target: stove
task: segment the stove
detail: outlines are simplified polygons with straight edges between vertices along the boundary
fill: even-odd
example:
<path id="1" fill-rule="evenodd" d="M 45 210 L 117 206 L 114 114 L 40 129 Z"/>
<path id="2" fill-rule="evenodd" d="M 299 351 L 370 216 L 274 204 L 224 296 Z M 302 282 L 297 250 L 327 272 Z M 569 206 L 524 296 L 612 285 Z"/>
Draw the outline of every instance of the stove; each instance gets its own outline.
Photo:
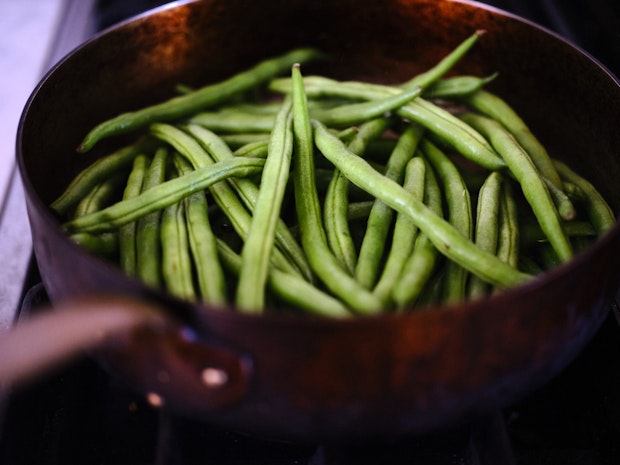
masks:
<path id="1" fill-rule="evenodd" d="M 0 399 L 0 463 L 8 465 L 49 465 L 64 464 L 133 465 L 194 464 L 245 465 L 347 465 L 423 463 L 430 465 L 610 465 L 620 462 L 620 309 L 614 306 L 597 334 L 575 361 L 549 383 L 520 401 L 474 424 L 444 431 L 427 437 L 397 438 L 388 443 L 355 445 L 297 444 L 268 441 L 229 431 L 222 431 L 185 418 L 179 418 L 150 404 L 144 397 L 115 382 L 93 360 L 81 360 L 59 370 L 44 380 Z M 620 77 L 620 4 L 615 0 L 497 0 L 483 2 L 527 18 L 556 32 L 584 49 Z M 159 0 L 63 0 L 63 10 L 44 70 L 91 35 L 131 16 L 166 2 Z M 35 311 L 48 300 L 23 233 L 25 213 L 22 208 L 19 179 L 15 177 L 1 205 L 0 231 L 9 241 L 4 250 L 19 251 L 24 273 L 5 285 L 18 299 L 4 304 L 4 319 L 8 311 L 12 322 Z M 9 223 L 13 226 L 9 235 L 4 233 Z"/>

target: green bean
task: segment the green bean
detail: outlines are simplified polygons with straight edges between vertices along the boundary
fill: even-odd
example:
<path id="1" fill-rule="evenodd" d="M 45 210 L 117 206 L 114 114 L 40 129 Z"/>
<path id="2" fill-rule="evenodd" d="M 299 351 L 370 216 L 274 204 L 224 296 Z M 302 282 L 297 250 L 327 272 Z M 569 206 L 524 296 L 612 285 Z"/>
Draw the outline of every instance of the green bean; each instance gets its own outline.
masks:
<path id="1" fill-rule="evenodd" d="M 202 112 L 195 115 L 188 119 L 186 123 L 203 126 L 213 131 L 239 133 L 269 133 L 273 128 L 275 115 L 267 114 L 254 114 L 241 111 L 224 111 Z"/>
<path id="2" fill-rule="evenodd" d="M 598 234 L 595 228 L 590 221 L 576 221 L 563 222 L 563 228 L 569 238 L 582 237 L 593 238 L 597 236 Z M 520 242 L 523 247 L 530 247 L 541 243 L 548 242 L 548 240 L 541 229 L 539 223 L 527 224 L 522 227 Z"/>
<path id="3" fill-rule="evenodd" d="M 448 220 L 455 229 L 467 239 L 471 239 L 473 234 L 473 225 L 471 197 L 465 182 L 453 161 L 440 149 L 425 138 L 420 144 L 422 152 L 433 168 L 443 186 L 448 210 Z M 444 285 L 445 301 L 449 303 L 463 301 L 466 297 L 466 284 L 468 277 L 467 270 L 454 261 L 449 261 L 446 266 L 444 277 Z"/>
<path id="4" fill-rule="evenodd" d="M 499 216 L 499 227 L 497 251 L 498 258 L 512 266 L 517 267 L 519 263 L 521 234 L 518 217 L 517 205 L 514 196 L 514 190 L 510 182 L 505 181 L 502 189 Z"/>
<path id="5" fill-rule="evenodd" d="M 603 234 L 615 224 L 615 216 L 613 211 L 604 198 L 592 184 L 583 177 L 575 172 L 566 164 L 558 160 L 553 160 L 554 165 L 558 171 L 562 179 L 576 185 L 584 194 L 584 200 L 590 220 L 599 235 Z"/>
<path id="6" fill-rule="evenodd" d="M 70 237 L 73 241 L 93 254 L 104 257 L 111 257 L 118 251 L 118 237 L 116 233 L 110 232 L 100 234 L 80 233 L 72 234 Z"/>
<path id="7" fill-rule="evenodd" d="M 414 243 L 412 252 L 408 257 L 397 280 L 394 284 L 391 297 L 396 305 L 398 311 L 403 311 L 406 306 L 413 305 L 421 296 L 425 288 L 432 287 L 427 285 L 437 265 L 439 252 L 426 234 L 418 233 Z M 442 192 L 433 169 L 425 162 L 425 179 L 424 202 L 433 213 L 439 217 L 443 216 L 443 207 Z"/>
<path id="8" fill-rule="evenodd" d="M 162 274 L 166 289 L 170 294 L 182 299 L 192 301 L 196 300 L 195 288 L 194 288 L 185 217 L 184 202 L 177 202 L 166 207 L 162 212 L 161 225 Z"/>
<path id="9" fill-rule="evenodd" d="M 269 139 L 246 143 L 235 150 L 233 153 L 234 156 L 240 156 L 251 157 L 266 158 L 268 151 Z"/>
<path id="10" fill-rule="evenodd" d="M 236 150 L 245 145 L 252 143 L 263 143 L 268 144 L 269 139 L 269 135 L 264 133 L 233 133 L 229 134 L 221 134 L 221 138 L 232 150 Z"/>
<path id="11" fill-rule="evenodd" d="M 121 148 L 95 161 L 75 176 L 63 193 L 50 205 L 58 214 L 67 214 L 69 210 L 84 198 L 95 186 L 111 176 L 114 173 L 121 171 L 130 166 L 137 155 L 147 152 L 153 147 L 153 141 L 149 139 L 143 138 L 132 144 Z"/>
<path id="12" fill-rule="evenodd" d="M 198 191 L 184 199 L 186 216 L 188 240 L 196 272 L 198 286 L 202 301 L 214 305 L 224 305 L 227 301 L 225 276 L 218 257 L 215 234 L 212 229 L 208 215 L 208 204 L 204 191 Z M 177 154 L 173 160 L 180 175 L 189 174 L 193 169 L 186 158 Z"/>
<path id="13" fill-rule="evenodd" d="M 101 139 L 129 132 L 149 125 L 155 122 L 171 121 L 188 116 L 209 107 L 214 106 L 242 92 L 255 87 L 267 81 L 276 75 L 290 68 L 294 63 L 311 61 L 321 57 L 315 49 L 296 49 L 277 57 L 261 61 L 255 66 L 217 83 L 207 85 L 191 93 L 174 97 L 164 102 L 142 108 L 136 111 L 124 113 L 103 122 L 94 127 L 86 136 L 78 147 L 78 151 L 85 152 L 89 150 Z"/>
<path id="14" fill-rule="evenodd" d="M 397 109 L 406 104 L 421 94 L 421 88 L 416 88 L 411 90 L 405 91 L 374 100 L 364 102 L 338 106 L 338 107 L 314 111 L 310 113 L 312 118 L 320 121 L 327 126 L 348 126 L 357 124 L 380 117 L 387 113 Z"/>
<path id="15" fill-rule="evenodd" d="M 151 130 L 154 135 L 170 144 L 191 162 L 193 166 L 197 168 L 211 165 L 215 163 L 212 157 L 204 148 L 198 140 L 176 127 L 168 124 L 157 123 L 151 126 Z M 209 187 L 216 202 L 230 221 L 237 234 L 243 239 L 247 236 L 251 222 L 251 215 L 233 189 L 228 183 L 217 183 Z M 301 272 L 283 253 L 280 249 L 275 249 L 273 259 L 277 261 L 277 266 L 289 272 L 300 274 Z M 226 157 L 226 161 L 237 158 L 231 155 Z M 218 155 L 222 152 L 218 150 Z"/>
<path id="16" fill-rule="evenodd" d="M 339 139 L 331 134 L 320 122 L 314 121 L 314 141 L 320 152 L 348 177 L 352 182 L 378 198 L 397 211 L 408 215 L 421 231 L 428 236 L 440 252 L 470 271 L 491 283 L 505 287 L 518 285 L 532 277 L 518 271 L 503 262 L 496 257 L 481 250 L 470 240 L 457 231 L 450 223 L 439 217 L 421 202 L 407 192 L 398 184 L 379 173 L 364 160 L 349 151 Z"/>
<path id="17" fill-rule="evenodd" d="M 395 284 L 400 276 L 407 259 L 411 255 L 418 231 L 417 227 L 405 215 L 397 214 L 392 235 L 392 243 L 381 276 L 373 290 L 373 294 L 379 297 L 387 308 L 391 303 L 391 295 Z M 407 162 L 403 187 L 415 197 L 423 202 L 425 184 L 425 174 L 426 166 L 423 157 L 417 156 Z"/>
<path id="18" fill-rule="evenodd" d="M 126 224 L 119 228 L 118 234 L 119 238 L 119 263 L 121 268 L 128 276 L 136 276 L 136 232 L 137 226 L 136 222 L 131 222 Z M 130 173 L 123 195 L 124 200 L 135 197 L 141 193 L 143 182 L 149 162 L 147 155 L 140 154 L 134 159 L 132 171 Z"/>
<path id="19" fill-rule="evenodd" d="M 563 261 L 569 260 L 573 256 L 572 248 L 561 226 L 558 213 L 554 203 L 545 184 L 536 167 L 527 153 L 510 133 L 499 123 L 487 117 L 470 113 L 461 116 L 465 121 L 473 126 L 487 137 L 506 162 L 512 174 L 521 186 L 523 193 L 542 228 L 559 257 Z"/>
<path id="20" fill-rule="evenodd" d="M 498 172 L 491 172 L 482 186 L 478 194 L 477 207 L 475 230 L 475 244 L 485 251 L 497 255 L 497 250 L 499 239 L 499 224 L 498 220 L 500 212 L 502 185 L 502 175 Z M 474 299 L 483 297 L 487 295 L 489 291 L 487 283 L 475 276 L 471 276 L 468 285 L 468 298 Z"/>
<path id="21" fill-rule="evenodd" d="M 149 213 L 160 210 L 196 192 L 203 190 L 220 181 L 230 176 L 247 176 L 261 171 L 265 160 L 237 157 L 231 160 L 222 161 L 196 170 L 186 175 L 165 182 L 146 191 L 131 199 L 120 201 L 100 211 L 64 223 L 65 230 L 71 233 L 80 232 L 90 232 L 94 233 L 114 230 L 122 225 L 135 220 Z"/>
<path id="22" fill-rule="evenodd" d="M 505 163 L 487 141 L 475 130 L 447 111 L 421 98 L 417 97 L 408 104 L 399 108 L 396 113 L 401 117 L 417 123 L 424 127 L 430 132 L 436 135 L 465 157 L 481 166 L 490 170 L 498 170 L 506 167 Z M 376 99 L 401 92 L 399 88 L 375 84 L 356 82 L 343 82 L 319 76 L 312 76 L 303 80 L 309 96 L 337 96 L 368 100 Z M 290 81 L 280 79 L 271 81 L 270 88 L 275 91 L 284 92 L 290 92 Z"/>
<path id="23" fill-rule="evenodd" d="M 350 222 L 358 219 L 367 218 L 374 204 L 374 200 L 365 201 L 349 202 L 347 216 Z"/>
<path id="24" fill-rule="evenodd" d="M 267 285 L 273 293 L 285 302 L 295 307 L 317 315 L 335 318 L 351 317 L 351 313 L 341 301 L 322 291 L 310 283 L 294 275 L 282 272 L 271 265 L 268 274 Z M 225 267 L 237 275 L 241 267 L 241 257 L 237 254 L 222 240 L 218 238 L 217 242 L 220 258 Z"/>
<path id="25" fill-rule="evenodd" d="M 276 245 L 280 250 L 299 270 L 304 277 L 309 281 L 313 281 L 313 275 L 304 253 L 301 247 L 292 235 L 286 224 L 282 219 L 278 219 L 276 224 L 275 235 Z M 233 153 L 222 139 L 215 133 L 202 127 L 194 125 L 190 125 L 185 128 L 212 157 L 215 161 L 219 161 L 237 156 Z M 237 193 L 250 212 L 254 210 L 260 194 L 260 190 L 256 183 L 250 179 L 244 178 L 229 178 L 229 183 Z M 267 148 L 274 143 L 270 141 Z"/>
<path id="26" fill-rule="evenodd" d="M 349 218 L 348 209 L 349 205 L 348 192 L 349 183 L 339 170 L 333 170 L 332 179 L 328 185 L 323 206 L 323 213 L 324 225 L 328 246 L 347 272 L 353 275 L 357 258 L 357 251 L 353 242 L 348 222 Z"/>
<path id="27" fill-rule="evenodd" d="M 119 172 L 112 175 L 93 188 L 78 204 L 75 211 L 74 216 L 79 217 L 99 210 L 105 206 L 114 196 L 122 185 L 126 177 L 126 173 Z"/>
<path id="28" fill-rule="evenodd" d="M 420 87 L 425 88 L 432 84 L 452 69 L 457 62 L 469 51 L 478 40 L 480 36 L 484 34 L 484 30 L 478 30 L 467 38 L 442 59 L 434 66 L 410 79 L 409 81 L 401 85 L 402 88 L 409 89 Z"/>
<path id="29" fill-rule="evenodd" d="M 356 280 L 369 289 L 372 289 L 375 285 L 384 251 L 387 238 L 391 226 L 394 210 L 380 200 L 376 200 L 368 219 L 365 233 L 360 248 L 355 274 Z M 407 164 L 414 154 L 423 133 L 421 126 L 415 125 L 410 125 L 399 138 L 398 142 L 388 161 L 384 175 L 388 178 L 398 183 L 402 182 Z"/>
<path id="30" fill-rule="evenodd" d="M 574 219 L 577 213 L 572 201 L 566 192 L 563 184 L 561 190 L 548 179 L 541 174 L 543 180 L 548 189 L 552 199 L 558 211 L 558 213 L 562 219 L 570 221 Z"/>
<path id="31" fill-rule="evenodd" d="M 321 209 L 316 188 L 314 166 L 314 147 L 313 138 L 303 81 L 300 72 L 296 72 L 292 75 L 293 85 L 293 115 L 294 149 L 296 155 L 293 159 L 293 175 L 294 193 L 302 246 L 314 271 L 328 289 L 341 299 L 355 311 L 368 314 L 380 311 L 380 302 L 373 295 L 358 284 L 344 269 L 329 249 L 322 221 Z"/>
<path id="32" fill-rule="evenodd" d="M 157 210 L 143 216 L 138 219 L 136 226 L 136 276 L 146 283 L 157 288 L 161 286 L 161 247 L 160 243 L 161 225 L 160 223 L 162 212 Z M 142 186 L 142 192 L 146 192 L 151 189 L 163 183 L 166 176 L 166 168 L 169 154 L 167 148 L 161 147 L 157 149 L 145 174 Z"/>
<path id="33" fill-rule="evenodd" d="M 292 101 L 286 98 L 276 118 L 275 124 L 270 138 L 269 151 L 263 171 L 261 181 L 261 187 L 254 207 L 252 223 L 241 252 L 242 261 L 236 295 L 236 305 L 240 310 L 253 313 L 264 311 L 266 285 L 269 266 L 269 259 L 275 244 L 276 227 L 280 217 L 285 190 L 289 175 L 292 153 Z"/>
<path id="34" fill-rule="evenodd" d="M 545 147 L 540 142 L 522 119 L 509 104 L 498 96 L 486 90 L 482 89 L 466 97 L 465 102 L 478 111 L 503 125 L 513 136 L 529 155 L 532 161 L 539 171 L 545 177 L 560 190 L 562 189 L 562 183 Z"/>
<path id="35" fill-rule="evenodd" d="M 497 72 L 492 75 L 482 78 L 476 76 L 464 75 L 459 75 L 444 79 L 438 81 L 430 87 L 424 90 L 423 97 L 429 99 L 457 99 L 471 94 L 479 90 L 497 77 Z"/>

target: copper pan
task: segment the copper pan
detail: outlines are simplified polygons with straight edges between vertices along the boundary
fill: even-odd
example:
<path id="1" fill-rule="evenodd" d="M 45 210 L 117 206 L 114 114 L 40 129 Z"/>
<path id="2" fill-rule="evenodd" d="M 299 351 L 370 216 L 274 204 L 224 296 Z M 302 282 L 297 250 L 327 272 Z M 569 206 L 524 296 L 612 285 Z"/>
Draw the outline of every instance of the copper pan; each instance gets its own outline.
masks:
<path id="1" fill-rule="evenodd" d="M 102 323 L 97 340 L 86 345 L 107 369 L 170 410 L 228 428 L 269 437 L 302 440 L 335 440 L 426 433 L 466 422 L 515 401 L 551 379 L 571 361 L 597 331 L 615 297 L 620 279 L 620 229 L 618 225 L 574 260 L 521 287 L 487 299 L 424 312 L 353 319 L 346 321 L 279 315 L 254 316 L 177 301 L 124 276 L 118 269 L 79 248 L 67 238 L 48 206 L 79 170 L 122 141 L 113 139 L 97 146 L 91 154 L 79 155 L 74 151 L 86 131 L 102 119 L 171 96 L 177 83 L 198 85 L 221 79 L 260 60 L 298 46 L 315 45 L 332 56 L 330 61 L 307 69 L 340 78 L 360 78 L 395 84 L 430 66 L 476 29 L 488 31 L 457 71 L 481 75 L 500 73 L 491 86 L 518 110 L 554 156 L 564 160 L 597 185 L 616 211 L 620 211 L 620 130 L 620 86 L 617 79 L 584 52 L 543 28 L 501 11 L 469 1 L 406 0 L 317 2 L 299 1 L 202 0 L 170 4 L 112 28 L 75 50 L 43 79 L 28 102 L 19 127 L 17 153 L 25 188 L 37 263 L 54 307 L 45 317 L 61 314 L 64 306 L 98 315 L 123 300 L 121 313 L 149 316 L 118 325 Z M 38 332 L 61 341 L 69 336 L 50 330 Z"/>

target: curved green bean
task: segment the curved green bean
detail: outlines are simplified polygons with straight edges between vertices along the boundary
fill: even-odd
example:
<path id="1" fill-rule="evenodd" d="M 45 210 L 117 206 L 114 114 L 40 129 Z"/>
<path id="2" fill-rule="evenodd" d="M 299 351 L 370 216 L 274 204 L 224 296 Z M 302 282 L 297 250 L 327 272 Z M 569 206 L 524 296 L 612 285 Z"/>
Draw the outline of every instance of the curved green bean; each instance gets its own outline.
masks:
<path id="1" fill-rule="evenodd" d="M 184 198 L 188 239 L 196 273 L 197 281 L 202 301 L 214 305 L 224 305 L 227 301 L 227 295 L 225 275 L 218 257 L 216 242 L 216 237 L 213 231 L 209 220 L 207 199 L 204 191 L 200 191 Z M 179 174 L 184 176 L 194 170 L 185 157 L 177 154 L 173 160 Z"/>
<path id="2" fill-rule="evenodd" d="M 289 69 L 293 64 L 307 62 L 319 58 L 321 55 L 316 49 L 296 49 L 282 55 L 261 61 L 253 67 L 243 71 L 223 81 L 205 86 L 195 91 L 175 97 L 166 101 L 131 112 L 124 113 L 103 122 L 94 127 L 85 137 L 78 147 L 78 152 L 85 152 L 89 150 L 101 139 L 130 132 L 149 125 L 155 122 L 170 121 L 185 117 L 208 107 L 216 105 L 242 92 L 266 82 L 274 76 Z"/>
<path id="3" fill-rule="evenodd" d="M 131 222 L 119 228 L 118 234 L 119 238 L 119 263 L 122 270 L 129 276 L 136 276 L 136 234 L 137 226 L 136 222 Z M 126 200 L 134 197 L 140 194 L 149 161 L 146 155 L 141 154 L 134 159 L 133 168 L 128 177 L 126 186 L 123 193 L 123 199 Z"/>
<path id="4" fill-rule="evenodd" d="M 292 138 L 292 101 L 287 98 L 283 103 L 281 111 L 277 115 L 274 127 L 270 137 L 269 151 L 261 177 L 261 185 L 254 208 L 252 222 L 241 251 L 242 262 L 237 287 L 235 301 L 238 309 L 248 312 L 260 312 L 264 309 L 265 299 L 265 293 L 270 257 L 275 244 L 276 228 L 279 221 L 287 182 L 289 176 L 293 145 Z"/>
<path id="5" fill-rule="evenodd" d="M 408 81 L 400 86 L 404 89 L 410 89 L 418 87 L 425 88 L 431 85 L 453 68 L 457 62 L 463 58 L 485 32 L 484 30 L 478 30 L 468 37 L 449 53 L 436 64 L 424 72 L 413 77 Z"/>
<path id="6" fill-rule="evenodd" d="M 457 99 L 471 94 L 479 90 L 497 77 L 497 72 L 492 75 L 482 78 L 476 76 L 464 75 L 459 75 L 437 81 L 430 87 L 424 90 L 423 97 L 429 99 Z"/>
<path id="7" fill-rule="evenodd" d="M 122 225 L 135 220 L 149 213 L 160 210 L 194 193 L 205 189 L 214 184 L 231 176 L 246 176 L 260 172 L 265 162 L 261 159 L 245 158 L 237 157 L 230 160 L 225 160 L 196 170 L 183 176 L 167 181 L 150 189 L 131 199 L 120 201 L 106 208 L 85 216 L 64 223 L 65 230 L 71 233 L 76 232 L 101 232 L 113 230 Z"/>
<path id="8" fill-rule="evenodd" d="M 498 172 L 491 172 L 483 184 L 479 191 L 478 196 L 475 229 L 475 244 L 485 251 L 497 255 L 497 251 L 499 239 L 499 220 L 502 186 L 502 175 Z M 468 297 L 473 299 L 482 297 L 487 295 L 489 291 L 487 283 L 473 275 L 468 282 Z"/>
<path id="9" fill-rule="evenodd" d="M 355 311 L 368 314 L 380 312 L 381 308 L 379 300 L 352 279 L 329 249 L 322 221 L 321 209 L 316 188 L 314 165 L 314 149 L 313 136 L 301 72 L 296 72 L 292 74 L 293 85 L 293 123 L 295 156 L 293 160 L 293 178 L 295 200 L 302 245 L 307 255 L 309 261 L 319 279 L 336 295 Z"/>
<path id="10" fill-rule="evenodd" d="M 327 188 L 323 206 L 323 211 L 324 227 L 329 248 L 349 274 L 353 275 L 357 259 L 357 251 L 354 244 L 349 227 L 349 203 L 348 192 L 349 182 L 338 169 L 333 171 L 332 178 Z"/>
<path id="11" fill-rule="evenodd" d="M 167 292 L 181 299 L 192 301 L 197 300 L 193 282 L 192 265 L 190 256 L 185 215 L 184 202 L 176 202 L 164 208 L 161 218 L 161 267 L 163 280 Z"/>

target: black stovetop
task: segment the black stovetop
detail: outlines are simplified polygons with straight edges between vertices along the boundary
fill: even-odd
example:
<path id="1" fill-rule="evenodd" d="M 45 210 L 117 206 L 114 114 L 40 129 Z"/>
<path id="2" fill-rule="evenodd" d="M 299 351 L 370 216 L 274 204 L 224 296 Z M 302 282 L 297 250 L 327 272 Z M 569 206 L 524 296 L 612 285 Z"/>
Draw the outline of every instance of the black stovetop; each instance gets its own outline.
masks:
<path id="1" fill-rule="evenodd" d="M 620 457 L 620 309 L 613 308 L 600 330 L 579 356 L 563 372 L 542 388 L 517 403 L 478 423 L 424 437 L 396 438 L 389 444 L 342 447 L 326 447 L 319 444 L 298 444 L 278 443 L 211 428 L 203 423 L 173 416 L 150 405 L 145 398 L 110 378 L 93 360 L 82 360 L 64 368 L 45 380 L 18 392 L 0 402 L 0 463 L 7 465 L 55 465 L 86 464 L 109 465 L 183 465 L 206 464 L 229 465 L 401 465 L 413 463 L 428 465 L 616 465 Z M 36 283 L 26 295 L 22 312 L 27 313 L 46 302 L 45 289 Z"/>
<path id="2" fill-rule="evenodd" d="M 342 449 L 308 445 L 274 443 L 229 432 L 214 430 L 205 425 L 173 417 L 150 406 L 143 397 L 115 383 L 92 361 L 84 360 L 69 366 L 44 381 L 0 400 L 0 463 L 7 465 L 66 465 L 77 464 L 122 465 L 173 464 L 266 465 L 391 464 L 418 463 L 428 465 L 615 465 L 620 461 L 620 313 L 615 307 L 593 340 L 572 364 L 549 383 L 520 402 L 473 426 L 426 438 L 395 439 L 393 444 Z M 616 0 L 497 0 L 484 2 L 528 18 L 559 33 L 584 49 L 620 77 L 620 3 Z M 95 12 L 97 28 L 101 29 L 146 9 L 163 4 L 163 0 L 98 0 Z M 45 301 L 46 297 L 34 265 L 25 285 L 24 313 Z"/>

